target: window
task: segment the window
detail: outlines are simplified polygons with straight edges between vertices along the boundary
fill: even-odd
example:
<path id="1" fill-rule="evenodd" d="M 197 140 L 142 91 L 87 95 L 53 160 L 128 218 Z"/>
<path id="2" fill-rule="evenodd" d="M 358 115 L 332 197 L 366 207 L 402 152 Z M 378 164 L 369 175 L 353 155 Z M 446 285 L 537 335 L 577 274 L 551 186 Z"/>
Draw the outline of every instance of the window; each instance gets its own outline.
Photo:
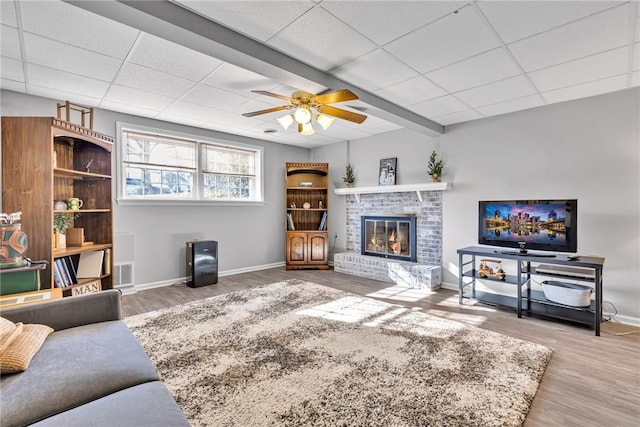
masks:
<path id="1" fill-rule="evenodd" d="M 119 165 L 120 171 L 119 200 L 156 201 L 165 200 L 176 201 L 213 202 L 218 201 L 251 202 L 262 201 L 262 185 L 261 170 L 262 148 L 216 141 L 208 141 L 200 137 L 171 134 L 146 128 L 134 127 L 118 124 L 119 129 L 121 153 Z"/>

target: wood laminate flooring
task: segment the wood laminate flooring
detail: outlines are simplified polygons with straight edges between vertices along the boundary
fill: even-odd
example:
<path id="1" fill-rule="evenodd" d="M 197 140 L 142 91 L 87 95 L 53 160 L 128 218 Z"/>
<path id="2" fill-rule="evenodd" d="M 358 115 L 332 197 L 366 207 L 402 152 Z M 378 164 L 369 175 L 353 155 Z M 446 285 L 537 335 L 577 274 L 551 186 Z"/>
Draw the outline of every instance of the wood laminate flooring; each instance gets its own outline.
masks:
<path id="1" fill-rule="evenodd" d="M 514 311 L 465 302 L 463 306 L 459 306 L 457 292 L 441 289 L 425 297 L 404 296 L 404 301 L 388 298 L 379 298 L 389 302 L 419 308 L 428 313 L 549 346 L 554 353 L 538 390 L 524 426 L 623 426 L 640 427 L 640 328 L 609 322 L 602 325 L 600 338 L 595 336 L 592 329 L 578 325 L 550 320 L 526 317 L 518 319 Z M 181 283 L 123 296 L 123 315 L 129 316 L 233 291 L 290 279 L 300 279 L 339 289 L 360 295 L 366 295 L 394 286 L 386 283 L 338 273 L 334 271 L 302 270 L 285 271 L 285 267 L 221 277 L 217 284 L 192 289 Z"/>

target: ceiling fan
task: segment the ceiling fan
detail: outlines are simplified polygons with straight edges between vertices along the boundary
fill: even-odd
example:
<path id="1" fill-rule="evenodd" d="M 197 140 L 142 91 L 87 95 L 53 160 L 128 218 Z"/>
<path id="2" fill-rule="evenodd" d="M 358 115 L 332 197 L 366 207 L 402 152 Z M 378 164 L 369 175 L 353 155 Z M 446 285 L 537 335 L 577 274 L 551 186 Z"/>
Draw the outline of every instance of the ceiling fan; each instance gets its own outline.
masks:
<path id="1" fill-rule="evenodd" d="M 366 120 L 367 116 L 329 105 L 335 103 L 354 100 L 359 98 L 349 90 L 345 89 L 316 95 L 302 90 L 296 91 L 289 97 L 262 90 L 253 90 L 252 92 L 284 100 L 290 104 L 277 107 L 241 114 L 246 117 L 251 117 L 263 114 L 286 110 L 296 109 L 294 113 L 288 114 L 276 120 L 286 130 L 295 120 L 299 132 L 305 135 L 311 135 L 315 133 L 312 124 L 312 110 L 316 110 L 318 114 L 315 117 L 316 121 L 326 130 L 330 127 L 335 118 L 339 118 L 360 124 Z"/>

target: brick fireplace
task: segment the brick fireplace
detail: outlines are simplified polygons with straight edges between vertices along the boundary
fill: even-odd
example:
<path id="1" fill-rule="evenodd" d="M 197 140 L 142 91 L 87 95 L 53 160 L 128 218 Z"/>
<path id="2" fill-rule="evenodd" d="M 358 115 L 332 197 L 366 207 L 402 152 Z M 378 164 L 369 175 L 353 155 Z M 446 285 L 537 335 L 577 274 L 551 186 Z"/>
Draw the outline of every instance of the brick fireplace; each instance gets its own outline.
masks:
<path id="1" fill-rule="evenodd" d="M 387 191 L 383 193 L 347 194 L 346 206 L 347 226 L 346 246 L 347 252 L 334 254 L 334 267 L 335 271 L 392 283 L 401 283 L 417 288 L 436 289 L 440 287 L 441 279 L 442 247 L 442 191 L 424 191 L 418 194 L 414 191 L 405 191 L 391 192 Z M 376 256 L 363 255 L 361 218 L 367 216 L 392 217 L 415 217 L 415 261 Z"/>

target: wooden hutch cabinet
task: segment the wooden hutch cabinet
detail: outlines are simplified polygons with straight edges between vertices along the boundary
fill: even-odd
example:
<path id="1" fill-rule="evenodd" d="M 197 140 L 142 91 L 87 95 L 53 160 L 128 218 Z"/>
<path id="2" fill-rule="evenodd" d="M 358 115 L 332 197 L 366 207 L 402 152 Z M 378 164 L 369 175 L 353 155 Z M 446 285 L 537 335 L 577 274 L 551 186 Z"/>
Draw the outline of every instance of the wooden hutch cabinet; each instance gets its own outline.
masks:
<path id="1" fill-rule="evenodd" d="M 22 230 L 28 235 L 28 247 L 25 256 L 33 260 L 45 260 L 49 263 L 41 276 L 41 289 L 54 288 L 54 260 L 59 259 L 71 260 L 76 268 L 82 253 L 102 251 L 102 267 L 95 278 L 78 280 L 78 284 L 64 287 L 65 295 L 69 295 L 91 279 L 93 284 L 99 281 L 101 290 L 113 288 L 111 272 L 113 265 L 112 247 L 113 241 L 112 218 L 112 155 L 113 138 L 75 124 L 51 117 L 2 117 L 2 206 L 4 213 L 22 211 Z M 73 247 L 67 243 L 67 248 L 56 248 L 53 236 L 54 213 L 68 216 L 74 229 L 83 229 L 84 239 Z M 71 198 L 79 198 L 84 202 L 80 210 L 56 209 L 55 201 L 67 201 Z"/>
<path id="2" fill-rule="evenodd" d="M 328 163 L 286 163 L 286 174 L 285 178 L 286 196 L 286 270 L 311 268 L 318 269 L 328 269 L 328 254 L 329 250 L 327 226 L 328 218 Z"/>

